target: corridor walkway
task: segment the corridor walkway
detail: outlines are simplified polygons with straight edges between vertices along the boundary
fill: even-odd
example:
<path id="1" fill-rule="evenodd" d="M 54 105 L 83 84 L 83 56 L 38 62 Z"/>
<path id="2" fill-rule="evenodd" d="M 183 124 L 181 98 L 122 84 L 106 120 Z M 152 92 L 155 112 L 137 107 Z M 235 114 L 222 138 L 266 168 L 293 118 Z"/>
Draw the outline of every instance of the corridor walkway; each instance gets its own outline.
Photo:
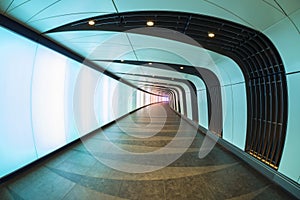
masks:
<path id="1" fill-rule="evenodd" d="M 131 114 L 106 128 L 98 131 L 68 147 L 18 175 L 0 186 L 0 199 L 26 199 L 30 200 L 39 199 L 90 199 L 171 199 L 230 199 L 234 200 L 243 199 L 294 199 L 290 195 L 239 160 L 239 159 L 216 144 L 212 150 L 206 157 L 200 159 L 198 155 L 204 136 L 179 116 L 165 104 L 154 104 Z"/>

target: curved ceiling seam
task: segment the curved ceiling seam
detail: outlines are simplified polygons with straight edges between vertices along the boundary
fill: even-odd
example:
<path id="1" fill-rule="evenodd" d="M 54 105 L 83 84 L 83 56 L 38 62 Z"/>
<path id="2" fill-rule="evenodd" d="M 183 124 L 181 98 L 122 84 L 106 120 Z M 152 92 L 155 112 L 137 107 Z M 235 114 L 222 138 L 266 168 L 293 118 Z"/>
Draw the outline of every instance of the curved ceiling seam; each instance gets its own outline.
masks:
<path id="1" fill-rule="evenodd" d="M 275 0 L 274 1 L 282 11 L 287 18 L 292 24 L 299 34 L 300 34 L 300 30 L 297 26 L 295 22 L 292 20 L 290 16 L 292 13 L 290 15 L 288 14 L 287 13 L 284 9 L 278 2 L 279 1 Z"/>
<path id="2" fill-rule="evenodd" d="M 27 0 L 21 3 L 10 9 L 9 9 L 15 0 L 12 0 L 11 4 L 10 4 L 5 13 L 5 14 L 10 12 L 15 9 L 31 1 L 32 0 Z"/>
<path id="3" fill-rule="evenodd" d="M 29 19 L 26 20 L 26 23 L 30 22 L 31 20 L 32 19 L 44 11 L 56 4 L 61 1 L 63 0 L 58 0 L 54 2 L 40 10 L 29 18 Z"/>
<path id="4" fill-rule="evenodd" d="M 6 14 L 8 10 L 11 6 L 14 1 L 15 0 L 11 0 L 11 1 L 5 10 L 4 10 L 3 14 Z"/>
<path id="5" fill-rule="evenodd" d="M 208 2 L 209 4 L 214 5 L 214 6 L 219 8 L 236 17 L 244 22 L 250 26 L 250 27 L 255 29 L 255 26 L 250 23 L 244 19 L 240 17 L 240 16 L 229 10 L 221 6 L 219 6 L 219 5 L 208 0 L 202 0 Z"/>

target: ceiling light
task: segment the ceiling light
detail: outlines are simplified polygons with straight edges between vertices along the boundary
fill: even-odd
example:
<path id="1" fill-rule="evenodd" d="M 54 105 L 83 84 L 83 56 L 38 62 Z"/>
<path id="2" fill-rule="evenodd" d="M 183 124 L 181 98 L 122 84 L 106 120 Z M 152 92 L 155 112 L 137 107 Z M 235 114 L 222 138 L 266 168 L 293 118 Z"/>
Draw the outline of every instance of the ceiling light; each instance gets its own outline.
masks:
<path id="1" fill-rule="evenodd" d="M 215 34 L 213 32 L 209 32 L 208 35 L 208 37 L 213 38 L 215 37 Z"/>
<path id="2" fill-rule="evenodd" d="M 181 66 L 180 68 L 181 70 L 185 68 Z"/>
<path id="3" fill-rule="evenodd" d="M 122 62 L 124 62 L 124 60 L 119 60 Z"/>
<path id="4" fill-rule="evenodd" d="M 88 23 L 90 26 L 94 26 L 95 25 L 95 21 L 93 20 L 89 20 Z"/>
<path id="5" fill-rule="evenodd" d="M 147 64 L 152 65 L 152 63 L 150 62 Z"/>
<path id="6" fill-rule="evenodd" d="M 153 26 L 154 26 L 154 22 L 152 21 L 147 21 L 146 25 L 150 27 Z"/>

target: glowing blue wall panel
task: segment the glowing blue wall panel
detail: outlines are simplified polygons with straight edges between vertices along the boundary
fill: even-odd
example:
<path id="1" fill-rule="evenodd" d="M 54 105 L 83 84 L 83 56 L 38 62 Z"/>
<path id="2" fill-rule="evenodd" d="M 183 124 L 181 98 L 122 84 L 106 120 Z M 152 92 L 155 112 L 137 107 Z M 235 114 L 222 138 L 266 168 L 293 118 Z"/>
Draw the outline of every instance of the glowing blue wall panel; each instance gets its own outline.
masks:
<path id="1" fill-rule="evenodd" d="M 109 122 L 110 122 L 117 118 L 116 116 L 118 116 L 118 110 L 119 108 L 114 107 L 114 106 L 118 100 L 119 101 L 122 99 L 119 99 L 118 94 L 119 91 L 118 84 L 119 86 L 118 81 L 117 81 L 113 79 L 109 78 L 108 86 L 109 94 L 106 98 L 108 99 L 108 106 L 109 112 L 107 113 L 109 117 Z"/>
<path id="2" fill-rule="evenodd" d="M 150 94 L 146 94 L 142 92 L 128 86 L 105 75 L 101 74 L 98 79 L 96 90 L 94 94 L 94 108 L 99 127 L 113 121 L 118 118 L 134 110 L 150 103 L 153 98 Z"/>
<path id="3" fill-rule="evenodd" d="M 65 129 L 65 114 L 64 99 L 65 93 L 64 89 L 65 79 L 65 74 L 67 58 L 45 47 L 39 46 L 38 50 L 37 50 L 32 81 L 32 116 L 33 130 L 36 143 L 36 147 L 39 157 L 49 153 L 66 144 Z"/>
<path id="4" fill-rule="evenodd" d="M 239 84 L 230 85 L 222 88 L 223 116 L 223 139 L 224 139 L 244 151 L 246 139 L 247 113 L 245 86 L 244 82 Z"/>
<path id="5" fill-rule="evenodd" d="M 222 91 L 221 89 L 222 95 L 222 102 L 223 120 L 223 133 L 222 135 L 223 139 L 231 143 L 233 142 L 233 122 L 234 124 L 233 117 L 233 101 L 232 86 L 230 85 L 231 86 L 222 87 Z"/>
<path id="6" fill-rule="evenodd" d="M 102 74 L 45 47 L 39 45 L 0 27 L 0 58 L 1 62 L 0 71 L 0 92 L 1 96 L 0 105 L 0 158 L 1 162 L 0 169 L 0 178 L 39 158 L 44 156 L 78 138 L 79 136 L 84 135 L 117 118 L 137 108 L 145 105 L 157 99 L 136 90 L 105 75 L 102 75 L 104 81 L 100 84 L 98 82 Z M 129 101 L 124 103 L 124 99 Z"/>
<path id="7" fill-rule="evenodd" d="M 31 78 L 36 45 L 28 40 L 25 40 L 17 35 L 0 27 L 0 93 L 1 97 L 0 102 L 0 169 L 0 178 L 5 175 L 31 162 L 37 158 L 34 145 L 31 122 Z"/>
<path id="8" fill-rule="evenodd" d="M 132 111 L 132 97 L 133 89 L 128 86 L 124 84 L 119 82 L 117 86 L 118 90 L 117 89 L 113 99 L 113 106 L 114 110 L 115 118 L 118 118 L 126 114 L 131 111 Z"/>
<path id="9" fill-rule="evenodd" d="M 94 99 L 95 92 L 99 77 L 100 73 L 92 69 L 86 67 L 82 67 L 79 73 L 75 86 L 74 99 L 73 104 L 74 102 L 74 115 L 76 124 L 80 135 L 82 136 L 98 128 L 99 124 L 96 117 Z"/>
<path id="10" fill-rule="evenodd" d="M 74 98 L 75 88 L 78 76 L 79 73 L 82 66 L 82 65 L 74 61 L 70 60 L 68 60 L 65 75 L 65 102 L 64 100 L 65 108 L 65 112 L 64 110 L 65 116 L 65 126 L 66 142 L 70 142 L 78 138 L 79 136 L 74 116 Z"/>
<path id="11" fill-rule="evenodd" d="M 132 105 L 131 110 L 133 110 L 137 108 L 137 92 L 135 89 L 133 93 L 132 94 L 132 98 L 131 96 L 132 101 Z"/>
<path id="12" fill-rule="evenodd" d="M 244 151 L 246 139 L 247 113 L 246 89 L 242 72 L 238 65 L 232 60 L 226 57 L 223 57 L 216 62 L 216 68 L 212 71 L 218 76 L 221 86 L 222 101 L 223 121 L 223 139 L 229 142 Z"/>
<path id="13" fill-rule="evenodd" d="M 233 109 L 233 119 L 232 117 L 233 123 L 233 132 L 232 130 L 233 135 L 232 144 L 233 144 L 242 150 L 246 149 L 245 148 L 246 139 L 247 121 L 247 104 L 245 88 L 245 83 L 240 83 L 242 84 L 238 84 L 232 85 L 232 94 L 233 103 L 232 101 Z"/>
<path id="14" fill-rule="evenodd" d="M 288 89 L 289 99 L 288 104 L 289 108 L 288 113 L 288 120 L 287 133 L 283 151 L 282 159 L 281 160 L 278 171 L 284 174 L 295 181 L 298 181 L 300 174 L 300 158 L 299 160 L 300 150 L 299 146 L 300 136 L 299 132 L 300 128 L 300 122 L 299 124 L 300 115 L 300 102 L 299 104 L 300 95 L 298 91 L 300 83 L 300 73 L 295 74 L 287 75 Z"/>
<path id="15" fill-rule="evenodd" d="M 190 90 L 187 89 L 185 90 L 186 94 L 186 102 L 187 114 L 186 118 L 187 117 L 192 120 L 193 119 L 192 114 L 192 110 L 191 97 Z"/>
<path id="16" fill-rule="evenodd" d="M 207 91 L 205 90 L 200 90 L 202 91 L 197 91 L 198 103 L 198 111 L 199 125 L 200 125 L 205 128 L 208 129 L 208 112 L 207 95 Z"/>
<path id="17" fill-rule="evenodd" d="M 104 75 L 100 75 L 97 85 L 94 98 L 95 98 L 95 111 L 98 123 L 101 126 L 109 122 L 109 116 L 108 114 L 110 110 L 108 103 L 109 105 L 109 77 Z"/>

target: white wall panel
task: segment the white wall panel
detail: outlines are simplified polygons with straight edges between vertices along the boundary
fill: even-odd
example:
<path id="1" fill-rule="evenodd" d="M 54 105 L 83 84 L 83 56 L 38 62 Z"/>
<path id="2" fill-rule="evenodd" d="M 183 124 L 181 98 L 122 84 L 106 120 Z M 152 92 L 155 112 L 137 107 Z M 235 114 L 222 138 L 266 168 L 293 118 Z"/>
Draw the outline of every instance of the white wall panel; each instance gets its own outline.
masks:
<path id="1" fill-rule="evenodd" d="M 39 157 L 40 157 L 66 144 L 65 129 L 65 112 L 64 104 L 65 92 L 65 75 L 67 58 L 53 51 L 41 46 L 39 46 L 37 51 L 32 82 L 32 119 L 34 135 L 36 142 L 36 147 Z"/>
<path id="2" fill-rule="evenodd" d="M 74 61 L 70 60 L 68 60 L 65 75 L 65 98 L 64 102 L 65 106 L 65 130 L 66 138 L 67 142 L 71 142 L 79 137 L 79 134 L 77 129 L 75 120 L 74 115 L 74 97 L 75 87 L 78 75 L 82 66 L 82 65 Z"/>
<path id="3" fill-rule="evenodd" d="M 113 103 L 114 117 L 117 118 L 118 118 L 126 114 L 131 111 L 132 111 L 132 101 L 133 103 L 132 95 L 134 91 L 134 89 L 124 84 L 119 82 L 117 85 L 118 90 L 116 90 L 113 96 Z"/>
<path id="4" fill-rule="evenodd" d="M 46 155 L 76 139 L 80 136 L 88 133 L 120 117 L 137 108 L 159 99 L 150 95 L 136 90 L 105 75 L 103 75 L 100 83 L 100 73 L 70 59 L 43 46 L 40 46 L 0 27 L 0 40 L 1 44 L 0 53 L 1 64 L 0 69 L 0 92 L 2 96 L 0 103 L 0 138 L 0 158 L 1 162 L 0 169 L 0 178 L 37 159 Z"/>
<path id="5" fill-rule="evenodd" d="M 223 139 L 224 139 L 244 151 L 246 139 L 247 113 L 247 106 L 246 101 L 245 84 L 243 83 L 238 84 L 230 85 L 223 87 L 222 91 L 223 113 Z"/>
<path id="6" fill-rule="evenodd" d="M 233 127 L 232 134 L 233 132 L 233 137 L 232 144 L 243 150 L 245 149 L 246 138 L 247 122 L 247 104 L 245 88 L 245 83 L 240 83 L 242 84 L 238 84 L 232 85 L 232 96 L 233 114 L 232 123 Z"/>
<path id="7" fill-rule="evenodd" d="M 300 161 L 299 157 L 300 151 L 299 145 L 300 137 L 299 131 L 300 129 L 300 125 L 299 121 L 300 117 L 300 106 L 299 102 L 300 96 L 299 92 L 300 78 L 300 73 L 296 73 L 298 74 L 287 75 L 288 91 L 289 96 L 288 107 L 288 117 L 287 132 L 283 152 L 281 160 L 278 171 L 284 174 L 295 181 L 298 181 L 300 174 Z"/>
<path id="8" fill-rule="evenodd" d="M 188 90 L 186 90 L 186 103 L 187 113 L 187 117 L 192 120 L 193 118 L 192 113 L 192 109 L 191 96 L 191 92 Z"/>
<path id="9" fill-rule="evenodd" d="M 233 118 L 234 114 L 233 107 L 234 107 L 233 100 L 233 96 L 232 87 L 230 84 L 229 86 L 223 87 L 222 90 L 222 102 L 223 120 L 223 139 L 231 143 L 233 142 L 233 122 L 234 124 Z"/>
<path id="10" fill-rule="evenodd" d="M 75 87 L 74 100 L 74 112 L 76 124 L 80 135 L 84 135 L 98 128 L 98 122 L 96 117 L 95 110 L 94 97 L 99 76 L 99 72 L 96 71 L 86 67 L 82 67 L 77 79 Z"/>
<path id="11" fill-rule="evenodd" d="M 104 75 L 100 75 L 97 85 L 94 98 L 95 98 L 95 113 L 99 126 L 101 126 L 109 122 L 109 118 L 108 114 L 109 110 L 110 110 L 108 106 L 109 98 L 109 77 Z"/>
<path id="12" fill-rule="evenodd" d="M 32 132 L 31 119 L 31 79 L 36 45 L 33 43 L 18 36 L 7 30 L 0 27 L 0 58 L 1 62 L 0 67 L 0 92 L 1 96 L 0 103 L 0 170 L 0 178 L 5 175 L 29 163 L 37 158 Z"/>
<path id="13" fill-rule="evenodd" d="M 208 129 L 208 112 L 207 95 L 207 91 L 205 90 L 200 90 L 202 91 L 197 91 L 198 101 L 198 111 L 199 125 L 200 125 L 205 128 Z"/>

